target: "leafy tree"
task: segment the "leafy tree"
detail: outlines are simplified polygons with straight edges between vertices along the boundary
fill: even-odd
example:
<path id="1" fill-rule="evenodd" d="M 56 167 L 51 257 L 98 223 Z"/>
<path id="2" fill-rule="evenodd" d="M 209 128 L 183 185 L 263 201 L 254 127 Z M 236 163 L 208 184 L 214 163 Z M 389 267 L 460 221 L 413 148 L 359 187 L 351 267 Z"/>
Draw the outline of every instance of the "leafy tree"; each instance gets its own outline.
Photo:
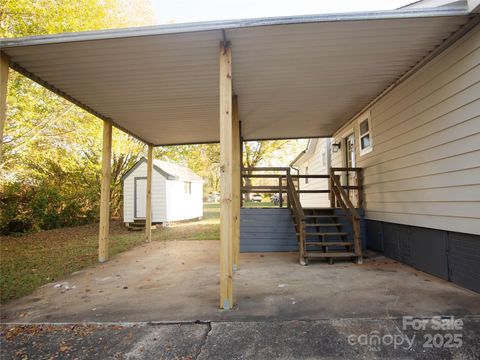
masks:
<path id="1" fill-rule="evenodd" d="M 306 140 L 272 140 L 270 141 L 253 141 L 245 142 L 243 146 L 243 163 L 245 167 L 250 168 L 264 166 L 284 167 L 289 166 L 290 163 L 299 152 L 305 148 L 306 144 Z M 247 177 L 245 180 L 245 186 L 250 187 L 253 183 L 252 179 Z M 252 193 L 248 193 L 246 197 L 250 201 Z M 251 171 L 246 172 L 251 176 Z"/>
<path id="2" fill-rule="evenodd" d="M 0 170 L 0 231 L 11 231 L 49 228 L 76 224 L 96 220 L 98 215 L 102 122 L 89 114 L 14 71 L 10 71 L 9 84 L 7 99 L 8 105 Z M 129 1 L 125 0 L 0 0 L 0 37 L 14 37 L 143 25 L 153 23 L 153 14 L 148 0 Z M 121 199 L 121 174 L 135 162 L 144 150 L 144 145 L 120 131 L 113 131 L 112 182 L 111 204 L 113 215 L 119 215 Z"/>

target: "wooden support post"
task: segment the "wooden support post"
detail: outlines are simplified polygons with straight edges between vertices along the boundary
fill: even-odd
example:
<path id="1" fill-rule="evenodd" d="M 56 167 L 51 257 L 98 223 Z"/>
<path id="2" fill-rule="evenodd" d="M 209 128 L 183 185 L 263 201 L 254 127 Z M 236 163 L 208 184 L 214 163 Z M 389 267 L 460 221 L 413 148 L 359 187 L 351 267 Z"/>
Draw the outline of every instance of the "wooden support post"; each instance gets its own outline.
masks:
<path id="1" fill-rule="evenodd" d="M 148 146 L 147 165 L 147 174 L 146 205 L 146 210 L 145 233 L 145 240 L 150 243 L 152 236 L 151 228 L 152 226 L 152 184 L 153 162 L 153 146 L 149 144 Z"/>
<path id="2" fill-rule="evenodd" d="M 233 308 L 233 255 L 234 217 L 232 200 L 233 194 L 233 158 L 232 107 L 232 84 L 231 49 L 228 43 L 221 42 L 219 56 L 219 91 L 220 125 L 220 232 L 220 308 L 227 310 Z"/>
<path id="3" fill-rule="evenodd" d="M 240 152 L 240 128 L 238 112 L 238 97 L 235 95 L 232 100 L 232 130 L 233 152 L 233 169 L 232 173 L 233 179 L 233 218 L 234 222 L 233 247 L 233 270 L 239 270 L 240 238 L 240 209 L 241 205 L 240 200 L 241 195 L 240 170 L 241 165 Z"/>
<path id="4" fill-rule="evenodd" d="M 104 121 L 103 130 L 102 162 L 101 185 L 100 214 L 99 237 L 99 252 L 98 256 L 100 262 L 105 262 L 108 258 L 109 234 L 110 204 L 110 188 L 111 166 L 112 133 L 112 124 L 108 121 Z"/>
<path id="5" fill-rule="evenodd" d="M 3 136 L 4 128 L 6 120 L 6 112 L 7 104 L 6 100 L 7 96 L 7 90 L 9 70 L 9 61 L 6 55 L 0 52 L 0 164 L 2 157 L 2 150 Z"/>
<path id="6" fill-rule="evenodd" d="M 239 143 L 240 149 L 240 186 L 242 189 L 243 185 L 243 157 L 244 147 L 244 143 L 242 135 L 242 130 L 241 121 L 239 121 L 239 130 L 240 140 L 239 138 L 240 145 Z M 240 195 L 240 206 L 242 209 L 243 205 L 243 193 L 241 190 Z"/>

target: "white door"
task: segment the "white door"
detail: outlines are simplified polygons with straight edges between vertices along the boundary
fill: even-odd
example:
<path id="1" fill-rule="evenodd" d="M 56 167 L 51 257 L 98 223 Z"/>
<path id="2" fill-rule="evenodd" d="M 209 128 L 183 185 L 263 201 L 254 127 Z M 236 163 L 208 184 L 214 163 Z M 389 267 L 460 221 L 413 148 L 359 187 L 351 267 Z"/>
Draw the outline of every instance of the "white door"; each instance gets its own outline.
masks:
<path id="1" fill-rule="evenodd" d="M 144 219 L 146 216 L 146 196 L 147 182 L 146 178 L 135 178 L 135 218 L 140 219 Z"/>
<path id="2" fill-rule="evenodd" d="M 345 138 L 345 167 L 350 168 L 355 168 L 356 166 L 355 140 L 354 132 Z M 348 171 L 346 174 L 346 178 L 345 185 L 349 186 L 353 186 L 358 185 L 358 180 L 356 176 L 358 174 L 354 171 Z M 358 195 L 357 191 L 352 189 L 347 191 L 348 196 L 353 203 L 356 204 L 358 200 Z"/>

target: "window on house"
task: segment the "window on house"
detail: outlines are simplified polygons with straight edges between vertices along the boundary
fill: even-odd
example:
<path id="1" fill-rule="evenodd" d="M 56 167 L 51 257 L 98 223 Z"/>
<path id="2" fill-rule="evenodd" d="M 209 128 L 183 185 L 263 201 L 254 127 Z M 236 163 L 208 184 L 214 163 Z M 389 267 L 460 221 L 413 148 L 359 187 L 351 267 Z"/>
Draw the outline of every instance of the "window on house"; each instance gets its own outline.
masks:
<path id="1" fill-rule="evenodd" d="M 305 169 L 305 175 L 308 175 L 308 165 Z M 308 180 L 310 179 L 306 178 L 305 179 L 305 184 L 308 184 Z"/>
<path id="2" fill-rule="evenodd" d="M 372 137 L 371 132 L 371 124 L 370 119 L 369 117 L 365 117 L 360 120 L 358 124 L 359 126 L 359 139 L 360 155 L 363 155 L 372 151 L 373 149 Z"/>
<path id="3" fill-rule="evenodd" d="M 184 182 L 184 193 L 187 194 L 191 194 L 191 182 Z"/>

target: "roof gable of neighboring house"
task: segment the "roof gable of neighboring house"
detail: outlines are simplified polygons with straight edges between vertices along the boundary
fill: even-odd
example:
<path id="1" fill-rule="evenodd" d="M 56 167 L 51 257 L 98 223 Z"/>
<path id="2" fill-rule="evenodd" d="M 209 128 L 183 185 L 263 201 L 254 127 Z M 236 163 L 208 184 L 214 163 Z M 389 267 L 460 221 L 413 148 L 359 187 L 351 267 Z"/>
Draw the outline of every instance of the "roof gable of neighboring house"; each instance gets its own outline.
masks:
<path id="1" fill-rule="evenodd" d="M 315 152 L 318 142 L 319 138 L 315 138 L 313 139 L 309 139 L 306 149 L 301 152 L 291 163 L 290 166 L 294 166 L 304 162 L 305 161 L 311 157 Z"/>
<path id="2" fill-rule="evenodd" d="M 153 169 L 158 172 L 164 177 L 168 180 L 176 180 L 194 182 L 203 182 L 203 178 L 198 175 L 188 168 L 184 166 L 177 164 L 161 160 L 153 159 Z M 139 161 L 122 176 L 122 182 L 140 166 L 148 160 L 143 156 Z"/>

